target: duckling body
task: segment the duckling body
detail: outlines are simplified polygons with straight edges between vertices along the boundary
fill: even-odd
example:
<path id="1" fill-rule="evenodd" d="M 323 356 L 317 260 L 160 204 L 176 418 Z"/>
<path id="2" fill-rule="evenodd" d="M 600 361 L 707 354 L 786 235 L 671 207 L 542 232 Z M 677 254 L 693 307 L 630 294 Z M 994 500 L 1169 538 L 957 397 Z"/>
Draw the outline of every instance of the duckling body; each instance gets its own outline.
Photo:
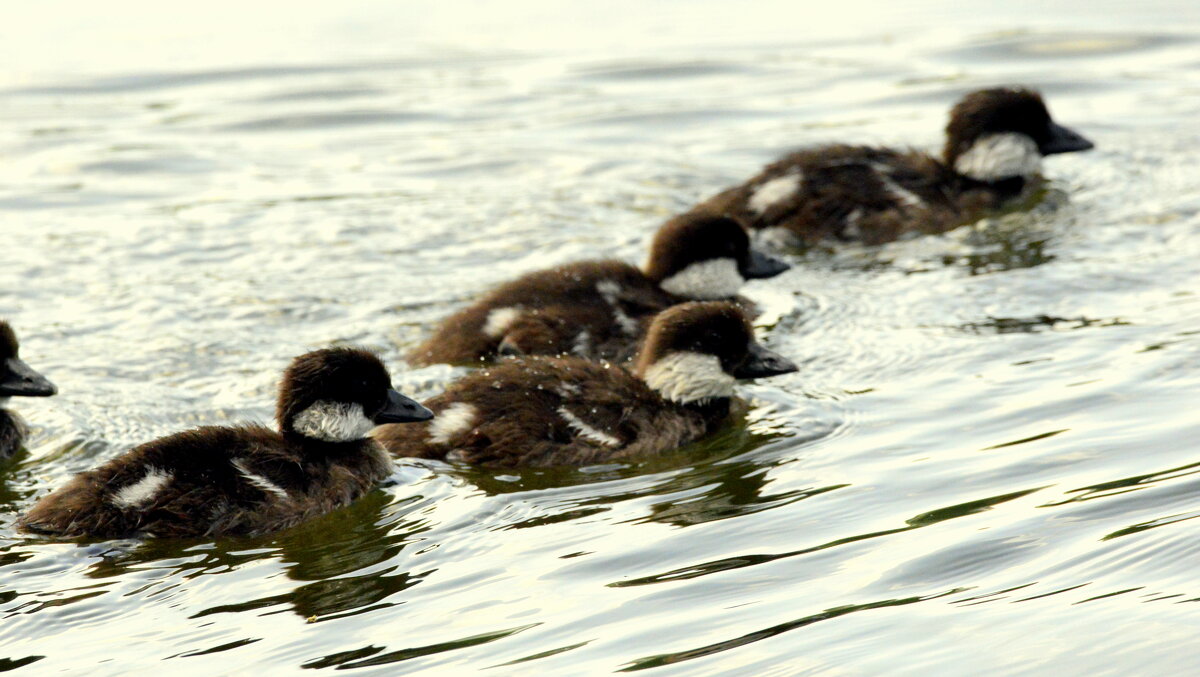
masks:
<path id="1" fill-rule="evenodd" d="M 616 364 L 595 362 L 575 357 L 533 357 L 486 367 L 459 380 L 444 393 L 423 403 L 442 417 L 443 425 L 410 430 L 397 426 L 386 426 L 376 437 L 397 455 L 460 461 L 487 466 L 581 465 L 632 458 L 675 448 L 706 435 L 723 419 L 729 404 L 709 410 L 693 409 L 665 400 L 634 375 Z"/>
<path id="2" fill-rule="evenodd" d="M 337 445 L 290 443 L 277 432 L 261 426 L 250 425 L 238 427 L 200 427 L 143 444 L 93 470 L 83 473 L 36 505 L 20 523 L 25 530 L 69 536 L 119 537 L 142 534 L 163 537 L 254 535 L 286 528 L 350 503 L 388 476 L 391 462 L 378 446 L 365 441 Z"/>
<path id="3" fill-rule="evenodd" d="M 981 186 L 973 188 L 937 160 L 921 153 L 873 147 L 840 145 L 793 152 L 770 165 L 747 183 L 726 191 L 705 202 L 701 209 L 732 213 L 753 229 L 780 228 L 797 244 L 812 245 L 824 240 L 853 241 L 875 244 L 891 241 L 911 232 L 938 233 L 955 227 L 970 215 L 1000 205 L 1008 193 Z"/>
<path id="4" fill-rule="evenodd" d="M 364 351 L 340 348 L 317 351 L 296 358 L 284 375 L 277 412 L 279 432 L 257 425 L 198 428 L 148 442 L 76 477 L 38 502 L 17 524 L 24 531 L 60 536 L 109 538 L 146 535 L 165 537 L 255 535 L 283 529 L 351 503 L 388 476 L 392 464 L 383 449 L 366 435 L 377 423 L 427 420 L 429 411 L 392 390 L 387 372 L 377 358 Z"/>
<path id="5" fill-rule="evenodd" d="M 809 245 L 828 240 L 881 244 L 911 233 L 940 233 L 974 220 L 1018 196 L 1039 177 L 1042 156 L 1092 149 L 1092 142 L 1053 121 L 1040 95 L 1030 90 L 999 88 L 969 93 L 952 109 L 942 159 L 914 151 L 851 145 L 833 145 L 796 151 L 767 166 L 755 177 L 700 204 L 696 212 L 731 214 L 753 229 L 773 229 L 794 244 Z"/>
<path id="6" fill-rule="evenodd" d="M 488 361 L 499 355 L 555 355 L 566 354 L 603 359 L 627 359 L 645 328 L 644 324 L 658 312 L 679 302 L 678 298 L 663 291 L 634 266 L 620 261 L 587 261 L 569 264 L 529 274 L 498 287 L 479 302 L 447 318 L 432 337 L 410 355 L 410 363 L 425 364 L 442 362 L 467 364 Z"/>
<path id="7" fill-rule="evenodd" d="M 665 452 L 709 435 L 728 418 L 735 380 L 795 372 L 795 365 L 757 344 L 745 312 L 731 302 L 694 302 L 670 307 L 653 320 L 635 369 L 573 357 L 536 357 L 509 361 L 468 374 L 425 404 L 439 416 L 432 425 L 384 426 L 372 433 L 393 455 L 452 460 L 497 467 L 577 465 L 636 458 Z"/>
<path id="8" fill-rule="evenodd" d="M 650 318 L 665 308 L 694 299 L 733 299 L 747 279 L 775 276 L 788 268 L 787 264 L 753 251 L 740 224 L 730 218 L 694 215 L 669 221 L 657 233 L 645 270 L 621 261 L 586 261 L 531 273 L 500 286 L 475 303 L 444 320 L 427 341 L 409 354 L 409 362 L 420 365 L 442 362 L 468 364 L 488 362 L 499 356 L 526 355 L 573 355 L 591 359 L 630 360 Z"/>

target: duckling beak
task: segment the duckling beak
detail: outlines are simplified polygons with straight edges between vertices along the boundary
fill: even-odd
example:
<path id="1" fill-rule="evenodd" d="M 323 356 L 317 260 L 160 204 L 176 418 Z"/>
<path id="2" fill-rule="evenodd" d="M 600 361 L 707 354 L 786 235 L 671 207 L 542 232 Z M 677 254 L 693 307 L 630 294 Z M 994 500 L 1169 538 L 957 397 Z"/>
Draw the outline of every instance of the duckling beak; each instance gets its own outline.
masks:
<path id="1" fill-rule="evenodd" d="M 741 267 L 740 274 L 747 279 L 762 279 L 774 277 L 791 268 L 790 264 L 776 258 L 764 254 L 752 248 L 749 252 L 748 261 Z"/>
<path id="2" fill-rule="evenodd" d="M 1050 137 L 1048 141 L 1042 144 L 1039 149 L 1042 155 L 1047 155 L 1090 150 L 1095 145 L 1089 140 L 1073 130 L 1050 121 L 1049 127 Z"/>
<path id="3" fill-rule="evenodd" d="M 17 396 L 40 397 L 56 395 L 57 389 L 53 384 L 18 358 L 12 357 L 0 364 L 0 396 Z"/>
<path id="4" fill-rule="evenodd" d="M 372 419 L 376 424 L 416 422 L 431 420 L 434 416 L 433 412 L 419 403 L 389 388 L 387 403 L 383 409 Z"/>
<path id="5" fill-rule="evenodd" d="M 795 363 L 755 342 L 751 344 L 747 360 L 733 371 L 732 375 L 739 379 L 749 379 L 773 376 L 795 372 L 799 369 Z"/>

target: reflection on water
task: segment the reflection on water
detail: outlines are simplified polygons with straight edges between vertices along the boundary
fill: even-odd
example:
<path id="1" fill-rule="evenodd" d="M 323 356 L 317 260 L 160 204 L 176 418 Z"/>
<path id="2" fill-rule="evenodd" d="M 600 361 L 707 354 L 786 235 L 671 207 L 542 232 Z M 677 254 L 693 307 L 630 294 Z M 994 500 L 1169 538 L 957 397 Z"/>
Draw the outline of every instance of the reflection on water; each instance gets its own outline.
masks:
<path id="1" fill-rule="evenodd" d="M 144 672 L 179 666 L 208 674 L 357 668 L 380 674 L 540 671 L 558 675 L 648 670 L 666 674 L 883 673 L 1187 673 L 1194 583 L 1200 492 L 1194 407 L 1200 353 L 1196 262 L 1200 256 L 1195 39 L 1176 4 L 1019 6 L 851 3 L 827 12 L 752 5 L 611 6 L 590 15 L 530 0 L 531 21 L 510 4 L 409 10 L 358 0 L 349 5 L 288 7 L 289 32 L 277 30 L 282 12 L 248 10 L 218 27 L 219 10 L 186 22 L 145 2 L 141 24 L 113 25 L 120 11 L 30 8 L 27 26 L 54 26 L 54 54 L 31 32 L 5 35 L 0 54 L 36 49 L 0 80 L 0 235 L 0 313 L 20 329 L 25 357 L 60 384 L 60 396 L 15 407 L 33 426 L 29 449 L 0 466 L 0 670 Z M 281 534 L 249 540 L 52 543 L 13 532 L 16 514 L 66 478 L 150 437 L 196 424 L 269 420 L 276 378 L 291 356 L 323 344 L 362 343 L 382 353 L 402 391 L 432 396 L 460 369 L 408 369 L 400 358 L 437 319 L 493 283 L 565 260 L 609 256 L 639 261 L 655 225 L 793 147 L 837 138 L 937 149 L 949 104 L 977 86 L 1016 82 L 1042 87 L 1055 116 L 1097 140 L 1095 152 L 1046 159 L 1047 182 L 1023 204 L 953 232 L 870 248 L 855 246 L 787 252 L 795 265 L 785 276 L 749 284 L 767 344 L 803 364 L 801 373 L 745 387 L 746 413 L 712 439 L 655 459 L 590 467 L 492 471 L 437 462 L 401 461 L 389 483 L 352 506 Z"/>
<path id="2" fill-rule="evenodd" d="M 335 667 L 345 669 L 384 665 L 408 660 L 427 655 L 469 647 L 502 639 L 540 625 L 536 623 L 458 639 L 453 641 L 383 653 L 379 653 L 384 647 L 369 646 L 355 651 L 343 652 L 305 663 L 300 667 L 309 668 L 318 668 Z"/>
<path id="3" fill-rule="evenodd" d="M 1093 327 L 1123 326 L 1130 324 L 1118 318 L 1064 318 L 1041 315 L 1036 317 L 1020 318 L 990 317 L 980 322 L 967 323 L 960 328 L 964 331 L 974 333 L 994 332 L 999 333 L 1032 333 L 1045 330 L 1069 330 Z"/>
<path id="4" fill-rule="evenodd" d="M 1033 493 L 1037 489 L 984 499 L 920 514 L 906 521 L 907 526 L 846 537 L 811 547 L 782 553 L 749 555 L 706 563 L 653 576 L 610 584 L 614 587 L 624 587 L 687 579 L 807 554 L 869 539 L 887 536 L 931 525 L 949 519 L 970 515 L 989 509 L 995 505 Z"/>
<path id="5" fill-rule="evenodd" d="M 625 672 L 657 667 L 704 657 L 718 652 L 730 650 L 755 642 L 768 639 L 777 635 L 815 623 L 840 617 L 847 614 L 874 609 L 906 605 L 950 595 L 961 590 L 950 590 L 942 593 L 923 597 L 911 597 L 899 599 L 891 599 L 861 604 L 849 605 L 828 609 L 822 612 L 750 633 L 733 639 L 686 651 L 653 656 L 637 660 L 621 670 Z"/>

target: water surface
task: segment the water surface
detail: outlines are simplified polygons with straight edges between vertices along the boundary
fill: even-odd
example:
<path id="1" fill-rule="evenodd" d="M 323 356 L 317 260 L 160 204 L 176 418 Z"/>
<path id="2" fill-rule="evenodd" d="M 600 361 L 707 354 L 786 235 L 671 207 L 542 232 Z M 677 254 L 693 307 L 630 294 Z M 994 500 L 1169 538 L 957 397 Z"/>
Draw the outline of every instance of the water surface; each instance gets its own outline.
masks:
<path id="1" fill-rule="evenodd" d="M 183 18 L 139 5 L 136 13 L 31 9 L 26 29 L 0 36 L 16 65 L 0 82 L 0 313 L 19 328 L 25 358 L 59 384 L 59 397 L 15 404 L 35 428 L 27 452 L 0 468 L 0 668 L 42 673 L 125 674 L 165 669 L 199 674 L 351 669 L 367 674 L 588 674 L 647 670 L 651 674 L 1144 674 L 1190 673 L 1200 591 L 1194 573 L 1200 542 L 1200 422 L 1195 413 L 1200 337 L 1199 31 L 1193 11 L 1170 3 L 992 7 L 983 2 L 900 10 L 861 2 L 815 15 L 771 4 L 663 3 L 641 15 L 631 2 L 580 15 L 545 2 L 411 12 L 366 0 L 278 15 L 217 2 L 213 14 Z M 1049 189 L 1031 207 L 943 235 L 874 247 L 792 253 L 793 271 L 747 289 L 768 310 L 760 321 L 767 344 L 802 363 L 800 373 L 745 387 L 750 413 L 715 439 L 645 463 L 502 474 L 431 462 L 401 462 L 389 483 L 352 507 L 274 537 L 233 541 L 50 543 L 15 534 L 15 516 L 68 477 L 154 436 L 197 424 L 268 419 L 277 375 L 293 354 L 333 343 L 365 344 L 385 356 L 402 391 L 427 397 L 454 376 L 448 367 L 409 370 L 401 359 L 433 322 L 493 283 L 556 262 L 603 255 L 639 261 L 658 223 L 750 173 L 787 148 L 834 139 L 938 147 L 947 107 L 966 90 L 1012 81 L 1042 88 L 1056 117 L 1096 141 L 1096 151 L 1048 160 Z"/>

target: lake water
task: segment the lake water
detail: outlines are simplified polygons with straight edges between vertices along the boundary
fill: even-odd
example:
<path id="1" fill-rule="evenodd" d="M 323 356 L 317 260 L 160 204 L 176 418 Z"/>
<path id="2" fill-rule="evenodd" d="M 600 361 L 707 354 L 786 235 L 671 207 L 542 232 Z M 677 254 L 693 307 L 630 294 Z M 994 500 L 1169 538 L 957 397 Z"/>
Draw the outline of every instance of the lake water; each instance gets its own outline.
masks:
<path id="1" fill-rule="evenodd" d="M 25 359 L 59 385 L 59 397 L 12 404 L 35 427 L 26 453 L 0 467 L 0 668 L 42 674 L 266 674 L 351 668 L 362 674 L 595 674 L 644 669 L 650 674 L 1190 674 L 1200 666 L 1192 646 L 1200 624 L 1200 416 L 1200 126 L 1200 8 L 1193 3 L 838 3 L 605 3 L 586 8 L 548 2 L 264 4 L 215 1 L 189 9 L 166 3 L 52 3 L 21 9 L 0 28 L 0 313 L 18 328 Z M 277 376 L 292 355 L 332 343 L 365 344 L 383 354 L 402 392 L 429 397 L 458 372 L 446 366 L 410 371 L 401 359 L 435 321 L 495 282 L 561 261 L 602 256 L 640 261 L 655 226 L 792 147 L 836 139 L 939 148 L 947 108 L 965 91 L 1002 82 L 1041 87 L 1056 118 L 1097 142 L 1096 151 L 1048 159 L 1049 188 L 1031 208 L 948 233 L 879 247 L 792 253 L 793 271 L 749 286 L 767 344 L 801 363 L 800 373 L 744 387 L 750 414 L 712 441 L 640 464 L 499 474 L 432 462 L 400 462 L 390 483 L 349 508 L 273 537 L 229 541 L 54 543 L 16 535 L 14 518 L 57 484 L 141 441 L 193 425 L 269 419 Z"/>

